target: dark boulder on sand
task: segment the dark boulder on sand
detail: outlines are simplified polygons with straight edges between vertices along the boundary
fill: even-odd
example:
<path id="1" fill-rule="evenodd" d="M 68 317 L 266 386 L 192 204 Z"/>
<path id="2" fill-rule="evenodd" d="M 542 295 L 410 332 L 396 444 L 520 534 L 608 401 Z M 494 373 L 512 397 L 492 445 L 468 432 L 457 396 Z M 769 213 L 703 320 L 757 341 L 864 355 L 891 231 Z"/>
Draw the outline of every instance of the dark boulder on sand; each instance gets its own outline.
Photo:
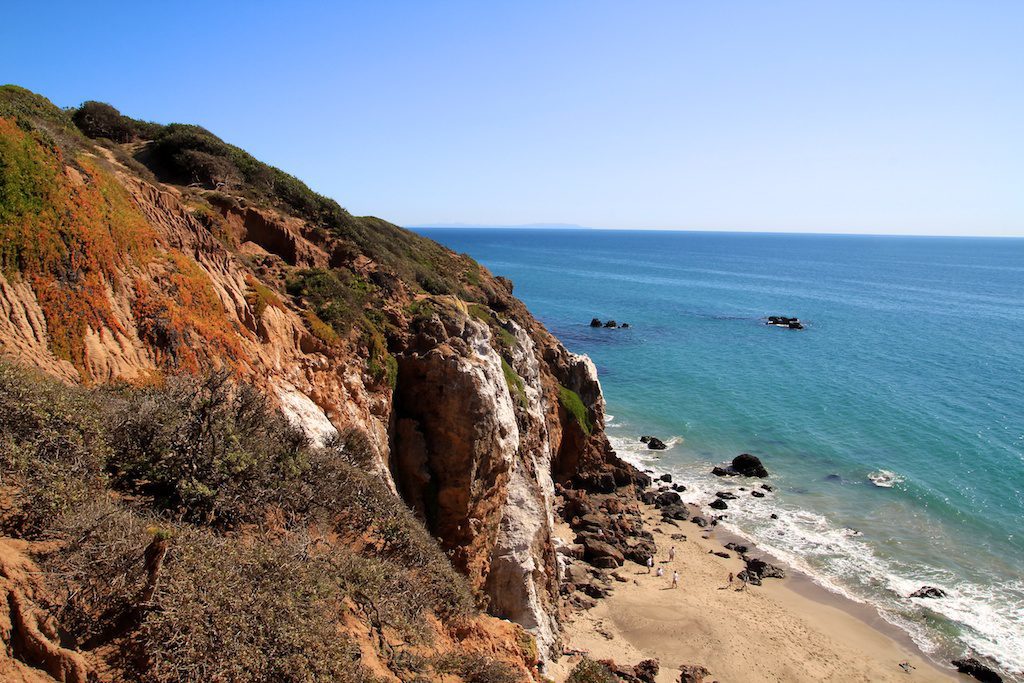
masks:
<path id="1" fill-rule="evenodd" d="M 657 494 L 654 499 L 654 505 L 658 508 L 682 504 L 682 500 L 679 494 L 674 491 L 664 491 Z"/>
<path id="2" fill-rule="evenodd" d="M 593 327 L 597 328 L 602 327 L 603 323 L 600 319 L 596 318 L 593 318 L 590 323 L 590 327 Z"/>
<path id="3" fill-rule="evenodd" d="M 661 513 L 663 521 L 674 520 L 685 521 L 688 517 L 688 510 L 685 505 L 670 505 L 661 507 Z"/>
<path id="4" fill-rule="evenodd" d="M 754 585 L 761 585 L 763 579 L 768 578 L 785 578 L 785 571 L 781 568 L 771 564 L 760 558 L 745 558 L 746 568 L 737 575 L 740 579 L 745 581 Z"/>
<path id="5" fill-rule="evenodd" d="M 954 660 L 951 662 L 957 669 L 961 673 L 967 674 L 984 683 L 1002 683 L 1002 677 L 992 669 L 975 658 L 970 657 Z"/>
<path id="6" fill-rule="evenodd" d="M 727 542 L 724 547 L 734 551 L 741 555 L 745 555 L 749 550 L 748 546 L 740 544 L 733 542 Z"/>
<path id="7" fill-rule="evenodd" d="M 601 568 L 614 568 L 622 565 L 625 559 L 623 553 L 610 544 L 589 536 L 583 536 L 582 541 L 584 548 L 584 559 L 594 566 Z"/>
<path id="8" fill-rule="evenodd" d="M 939 588 L 931 586 L 923 586 L 909 595 L 912 598 L 920 598 L 937 599 L 946 597 L 946 592 Z"/>

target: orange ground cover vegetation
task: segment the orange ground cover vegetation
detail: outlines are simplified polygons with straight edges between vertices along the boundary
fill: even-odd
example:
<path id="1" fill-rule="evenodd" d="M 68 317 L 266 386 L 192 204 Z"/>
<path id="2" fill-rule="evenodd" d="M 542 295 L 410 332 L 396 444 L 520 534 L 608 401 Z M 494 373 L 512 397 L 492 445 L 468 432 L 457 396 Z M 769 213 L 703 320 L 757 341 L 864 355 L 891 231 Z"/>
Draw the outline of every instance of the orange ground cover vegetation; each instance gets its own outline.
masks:
<path id="1" fill-rule="evenodd" d="M 89 379 L 85 356 L 86 330 L 125 332 L 113 312 L 109 293 L 120 288 L 125 274 L 162 260 L 161 292 L 137 276 L 130 291 L 136 296 L 132 305 L 142 338 L 153 346 L 161 363 L 197 371 L 201 357 L 219 356 L 242 361 L 236 326 L 229 321 L 207 275 L 196 263 L 184 255 L 159 249 L 160 239 L 125 188 L 99 160 L 81 155 L 69 166 L 58 148 L 37 132 L 22 129 L 11 119 L 0 118 L 0 268 L 8 279 L 25 278 L 33 290 L 46 317 L 49 346 L 55 355 L 76 365 L 85 380 Z"/>

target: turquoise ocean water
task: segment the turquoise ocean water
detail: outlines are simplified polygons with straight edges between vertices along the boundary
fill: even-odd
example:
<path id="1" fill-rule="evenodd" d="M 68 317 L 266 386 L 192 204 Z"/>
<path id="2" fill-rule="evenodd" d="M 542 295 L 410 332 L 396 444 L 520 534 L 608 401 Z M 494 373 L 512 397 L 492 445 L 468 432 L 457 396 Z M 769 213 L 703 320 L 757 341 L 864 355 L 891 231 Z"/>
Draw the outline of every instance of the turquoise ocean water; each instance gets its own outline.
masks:
<path id="1" fill-rule="evenodd" d="M 572 351 L 589 354 L 597 364 L 611 417 L 608 431 L 619 454 L 640 465 L 672 473 L 688 486 L 689 500 L 705 505 L 716 490 L 735 490 L 744 483 L 710 477 L 711 466 L 746 451 L 762 457 L 777 491 L 762 500 L 743 495 L 728 510 L 730 526 L 832 590 L 874 606 L 940 660 L 971 650 L 992 657 L 1012 673 L 1024 667 L 1024 240 L 759 234 L 458 228 L 419 231 L 513 279 L 516 294 Z M 770 314 L 800 316 L 808 329 L 793 331 L 765 326 L 761 318 Z M 950 596 L 938 601 L 905 597 L 923 584 L 941 586 Z M 666 452 L 647 451 L 637 437 L 653 433 L 671 445 Z M 591 329 L 591 317 L 630 322 L 630 330 Z"/>

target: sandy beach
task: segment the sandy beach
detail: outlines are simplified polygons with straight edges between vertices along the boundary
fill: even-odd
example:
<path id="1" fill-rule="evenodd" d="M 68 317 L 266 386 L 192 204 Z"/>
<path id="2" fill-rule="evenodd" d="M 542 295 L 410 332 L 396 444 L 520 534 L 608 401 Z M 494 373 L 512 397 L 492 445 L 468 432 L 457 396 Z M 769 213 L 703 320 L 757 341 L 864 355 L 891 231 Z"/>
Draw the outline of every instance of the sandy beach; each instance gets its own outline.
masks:
<path id="1" fill-rule="evenodd" d="M 658 549 L 654 567 L 664 567 L 663 578 L 629 561 L 617 571 L 626 582 L 615 581 L 612 596 L 599 600 L 595 608 L 574 613 L 565 629 L 565 650 L 585 652 L 593 659 L 609 659 L 628 664 L 655 657 L 661 664 L 658 682 L 678 681 L 680 665 L 702 665 L 710 671 L 709 682 L 734 683 L 824 681 L 863 682 L 971 680 L 937 667 L 923 656 L 907 638 L 901 639 L 894 628 L 871 623 L 873 611 L 826 592 L 798 576 L 765 580 L 763 586 L 728 585 L 728 573 L 737 574 L 745 565 L 732 551 L 728 560 L 710 553 L 724 550 L 722 534 L 684 521 L 676 527 L 663 523 L 653 508 L 644 506 L 645 527 L 653 533 Z M 555 680 L 563 681 L 580 657 L 573 654 L 561 658 L 548 672 Z M 670 587 L 673 567 L 681 574 L 677 590 Z M 566 524 L 559 530 L 569 542 L 573 534 Z M 675 562 L 668 561 L 670 547 L 676 546 Z M 672 534 L 685 534 L 686 540 L 671 539 Z M 909 662 L 909 674 L 898 665 Z"/>

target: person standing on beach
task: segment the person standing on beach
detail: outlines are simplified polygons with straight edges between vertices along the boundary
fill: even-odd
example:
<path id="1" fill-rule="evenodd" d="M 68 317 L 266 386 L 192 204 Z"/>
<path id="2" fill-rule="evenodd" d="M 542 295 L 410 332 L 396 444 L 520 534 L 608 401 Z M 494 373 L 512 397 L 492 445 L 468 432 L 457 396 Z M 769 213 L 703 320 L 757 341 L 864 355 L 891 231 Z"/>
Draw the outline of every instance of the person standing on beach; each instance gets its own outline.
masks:
<path id="1" fill-rule="evenodd" d="M 674 570 L 672 577 L 672 583 L 671 587 L 674 589 L 678 587 L 679 579 L 679 575 L 678 571 Z"/>
<path id="2" fill-rule="evenodd" d="M 669 554 L 668 554 L 670 562 L 675 560 L 676 553 L 675 548 L 676 547 L 672 546 L 669 551 Z"/>
<path id="3" fill-rule="evenodd" d="M 653 556 L 649 556 L 647 560 L 646 567 L 647 565 L 647 573 L 650 574 L 654 565 L 654 558 Z"/>

